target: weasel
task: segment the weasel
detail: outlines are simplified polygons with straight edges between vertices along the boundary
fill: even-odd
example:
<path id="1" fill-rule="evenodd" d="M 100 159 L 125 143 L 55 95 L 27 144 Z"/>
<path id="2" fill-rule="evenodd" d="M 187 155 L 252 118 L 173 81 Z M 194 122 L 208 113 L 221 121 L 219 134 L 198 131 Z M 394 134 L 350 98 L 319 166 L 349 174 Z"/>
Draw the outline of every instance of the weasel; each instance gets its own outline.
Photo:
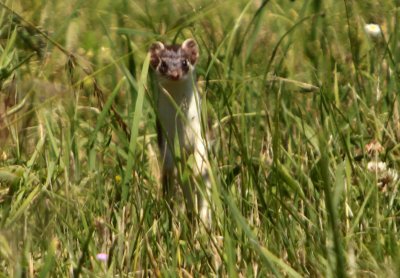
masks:
<path id="1" fill-rule="evenodd" d="M 193 172 L 195 176 L 191 183 L 180 184 L 184 195 L 188 212 L 198 211 L 201 220 L 208 226 L 211 221 L 209 205 L 206 197 L 210 194 L 210 183 L 207 168 L 208 163 L 205 142 L 201 130 L 201 123 L 200 98 L 195 79 L 195 66 L 199 57 L 198 45 L 194 39 L 187 39 L 180 45 L 166 45 L 160 42 L 155 43 L 149 48 L 150 58 L 150 65 L 155 74 L 159 89 L 156 98 L 157 130 L 158 140 L 162 161 L 162 182 L 164 194 L 170 202 L 173 192 L 177 165 L 176 156 L 179 149 L 182 165 L 186 165 L 189 156 L 193 154 L 194 160 Z M 205 190 L 200 191 L 193 183 L 196 180 L 200 182 L 205 185 Z"/>

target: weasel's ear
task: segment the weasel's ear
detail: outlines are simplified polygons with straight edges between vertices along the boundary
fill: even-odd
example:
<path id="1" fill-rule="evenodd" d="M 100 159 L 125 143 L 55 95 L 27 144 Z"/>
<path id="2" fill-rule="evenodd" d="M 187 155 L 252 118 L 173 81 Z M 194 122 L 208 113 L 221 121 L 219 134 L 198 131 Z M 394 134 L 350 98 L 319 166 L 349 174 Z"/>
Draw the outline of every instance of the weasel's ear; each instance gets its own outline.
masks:
<path id="1" fill-rule="evenodd" d="M 164 44 L 158 41 L 151 45 L 149 49 L 150 57 L 150 65 L 154 68 L 152 69 L 156 69 L 160 61 L 159 56 L 161 51 L 165 48 Z"/>
<path id="2" fill-rule="evenodd" d="M 193 39 L 186 39 L 182 44 L 182 49 L 187 53 L 189 61 L 192 65 L 195 65 L 198 59 L 199 55 L 199 51 L 198 46 L 195 40 Z"/>

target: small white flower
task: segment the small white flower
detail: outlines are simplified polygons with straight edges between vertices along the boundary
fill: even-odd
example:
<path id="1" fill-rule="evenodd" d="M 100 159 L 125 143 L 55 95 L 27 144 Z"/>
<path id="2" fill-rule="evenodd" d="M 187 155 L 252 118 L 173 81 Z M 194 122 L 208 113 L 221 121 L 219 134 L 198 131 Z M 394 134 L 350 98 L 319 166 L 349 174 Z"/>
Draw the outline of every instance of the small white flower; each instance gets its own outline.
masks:
<path id="1" fill-rule="evenodd" d="M 97 260 L 104 262 L 107 262 L 108 258 L 108 254 L 104 253 L 100 253 L 96 255 Z"/>
<path id="2" fill-rule="evenodd" d="M 372 37 L 377 37 L 381 35 L 381 29 L 379 25 L 377 24 L 370 23 L 365 25 L 364 28 L 367 34 L 371 36 Z"/>
<path id="3" fill-rule="evenodd" d="M 392 181 L 396 182 L 397 181 L 399 176 L 398 177 L 398 173 L 397 171 L 393 169 L 389 169 L 388 171 L 388 175 Z"/>
<path id="4" fill-rule="evenodd" d="M 377 181 L 377 185 L 380 191 L 383 192 L 388 192 L 394 184 L 398 181 L 399 177 L 399 173 L 394 169 L 387 167 L 386 163 L 379 161 L 370 161 L 367 165 L 367 169 L 371 172 L 376 174 Z"/>
<path id="5" fill-rule="evenodd" d="M 369 161 L 367 165 L 367 169 L 371 172 L 376 172 L 381 173 L 385 171 L 386 171 L 387 167 L 386 163 L 384 162 Z"/>

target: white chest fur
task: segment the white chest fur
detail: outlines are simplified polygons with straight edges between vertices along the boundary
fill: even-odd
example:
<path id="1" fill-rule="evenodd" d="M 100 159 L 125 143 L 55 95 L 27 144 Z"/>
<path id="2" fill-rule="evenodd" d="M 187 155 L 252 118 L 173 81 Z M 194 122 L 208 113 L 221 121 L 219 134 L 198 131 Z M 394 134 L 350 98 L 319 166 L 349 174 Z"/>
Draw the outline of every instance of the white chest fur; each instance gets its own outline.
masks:
<path id="1" fill-rule="evenodd" d="M 179 140 L 179 143 L 181 147 L 190 152 L 197 148 L 195 144 L 203 143 L 201 132 L 200 100 L 196 85 L 195 84 L 193 78 L 190 77 L 177 81 L 160 80 L 160 87 L 157 106 L 158 110 L 158 118 L 162 128 L 163 136 L 167 140 L 167 144 L 173 144 L 176 136 Z"/>

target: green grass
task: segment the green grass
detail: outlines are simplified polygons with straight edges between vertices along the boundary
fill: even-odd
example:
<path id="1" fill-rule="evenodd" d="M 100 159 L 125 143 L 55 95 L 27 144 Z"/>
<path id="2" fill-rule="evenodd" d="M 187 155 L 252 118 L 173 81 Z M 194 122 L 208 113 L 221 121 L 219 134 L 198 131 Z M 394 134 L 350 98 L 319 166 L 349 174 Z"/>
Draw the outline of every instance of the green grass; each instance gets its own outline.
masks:
<path id="1" fill-rule="evenodd" d="M 398 95 L 400 83 L 399 8 L 394 1 L 276 1 L 176 1 L 81 0 L 69 1 L 35 1 L 9 0 L 0 3 L 0 277 L 49 277 L 78 276 L 88 277 L 209 276 L 245 277 L 396 277 L 400 275 L 399 223 L 400 200 L 397 175 L 400 164 L 400 123 Z M 208 139 L 212 184 L 213 224 L 210 230 L 193 228 L 183 211 L 175 210 L 170 220 L 170 208 L 162 197 L 155 129 L 152 90 L 146 57 L 148 47 L 156 40 L 179 43 L 191 36 L 199 43 L 201 54 L 197 70 L 203 101 L 204 123 Z M 379 23 L 384 35 L 373 38 L 364 31 L 365 23 Z M 386 162 L 386 171 L 371 166 L 375 162 Z M 100 253 L 108 253 L 108 262 L 102 262 L 95 257 Z M 181 195 L 177 194 L 176 207 L 183 203 Z"/>

